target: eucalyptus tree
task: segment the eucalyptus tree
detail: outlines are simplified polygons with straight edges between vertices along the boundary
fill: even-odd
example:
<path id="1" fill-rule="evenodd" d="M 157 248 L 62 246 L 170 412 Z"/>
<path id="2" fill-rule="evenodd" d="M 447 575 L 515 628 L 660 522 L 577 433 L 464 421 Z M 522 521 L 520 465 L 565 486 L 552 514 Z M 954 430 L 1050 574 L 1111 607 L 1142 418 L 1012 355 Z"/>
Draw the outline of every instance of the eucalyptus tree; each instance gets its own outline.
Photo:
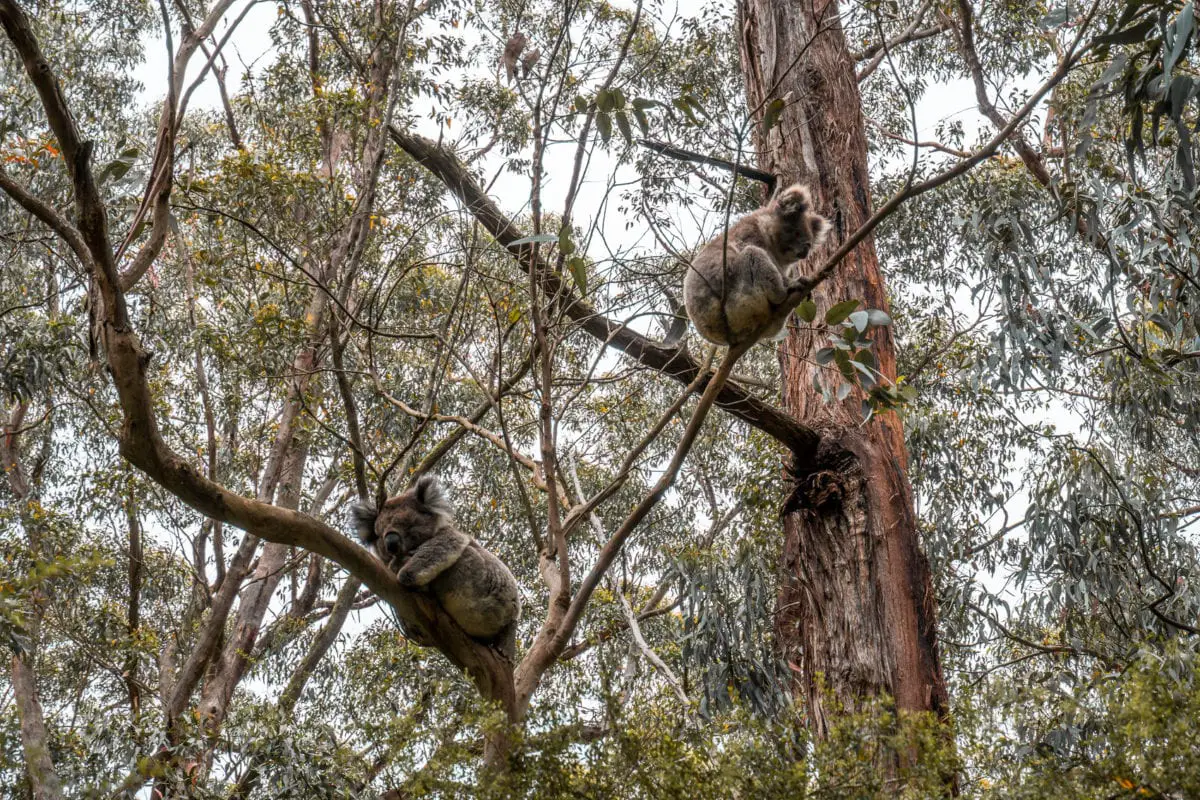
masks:
<path id="1" fill-rule="evenodd" d="M 964 793 L 1037 796 L 1069 767 L 1061 791 L 1188 791 L 1186 719 L 1197 707 L 1193 666 L 1196 475 L 1193 29 L 1191 4 L 1120 2 L 1046 9 L 958 5 L 716 4 L 687 15 L 654 3 L 278 3 L 268 54 L 230 84 L 234 50 L 263 7 L 231 2 L 88 10 L 3 0 L 5 94 L 3 295 L 6 509 L 4 632 L 15 654 L 2 779 L 44 798 L 139 791 L 232 796 L 462 795 L 528 796 L 871 795 Z M 779 351 L 713 354 L 687 333 L 677 295 L 689 252 L 762 199 L 762 184 L 800 177 L 817 187 L 838 236 L 809 266 L 813 290 Z M 449 484 L 460 522 L 514 569 L 526 600 L 517 664 L 463 635 L 427 596 L 410 593 L 342 531 L 349 499 L 381 500 L 432 470 Z M 969 134 L 951 118 L 931 142 L 911 118 L 925 97 L 956 78 L 968 86 L 983 126 Z M 136 33 L 169 52 L 161 102 L 149 116 L 134 113 L 128 71 Z M 1161 744 L 1139 763 L 1112 750 L 1147 737 Z M 199 108 L 194 86 L 215 83 L 217 106 Z M 521 51 L 511 78 L 500 59 L 506 48 Z"/>
<path id="2" fill-rule="evenodd" d="M 268 664 L 304 630 L 303 651 L 269 712 L 286 721 L 353 610 L 383 597 L 404 630 L 421 630 L 513 724 L 521 722 L 553 665 L 592 658 L 578 625 L 619 555 L 627 577 L 658 574 L 660 581 L 614 619 L 597 618 L 600 642 L 672 610 L 673 567 L 662 552 L 622 550 L 633 531 L 694 532 L 697 519 L 677 512 L 651 515 L 678 474 L 721 384 L 691 359 L 685 388 L 647 388 L 644 375 L 603 365 L 604 348 L 563 321 L 563 308 L 578 316 L 587 308 L 539 257 L 541 210 L 533 215 L 534 236 L 502 241 L 527 259 L 525 272 L 483 240 L 475 223 L 444 211 L 416 164 L 387 158 L 391 140 L 403 140 L 412 106 L 441 90 L 433 75 L 457 61 L 461 41 L 421 33 L 443 9 L 384 4 L 284 7 L 275 59 L 240 97 L 226 91 L 223 49 L 248 9 L 225 1 L 203 12 L 183 5 L 160 9 L 169 65 L 166 94 L 150 137 L 100 152 L 43 45 L 47 23 L 11 2 L 2 8 L 18 95 L 40 104 L 54 141 L 54 165 L 33 163 L 3 177 L 4 191 L 18 208 L 59 235 L 88 284 L 68 295 L 91 319 L 74 337 L 89 355 L 56 364 L 64 383 L 89 373 L 90 358 L 105 361 L 86 387 L 92 425 L 81 440 L 139 467 L 151 485 L 127 475 L 121 494 L 128 540 L 99 554 L 129 565 L 122 627 L 129 658 L 116 669 L 128 685 L 129 737 L 96 754 L 91 780 L 128 792 L 151 780 L 160 794 L 228 784 L 240 795 L 267 788 L 281 769 L 265 744 L 225 747 L 234 701 L 256 664 Z M 463 516 L 488 529 L 509 562 L 545 580 L 542 618 L 529 619 L 528 650 L 519 666 L 467 638 L 428 597 L 403 591 L 384 567 L 321 517 L 353 495 L 377 500 L 439 463 L 462 489 Z M 85 771 L 74 759 L 54 765 L 54 736 L 22 709 L 22 740 L 30 785 L 39 795 L 58 796 L 64 770 Z M 633 42 L 641 15 L 597 13 L 584 47 L 570 55 L 608 85 L 619 72 L 602 60 L 607 35 Z M 353 729 L 342 746 L 362 751 L 342 780 L 325 780 L 327 791 L 370 782 L 381 769 L 404 774 L 399 754 Z M 188 574 L 189 591 L 155 620 L 140 613 L 156 568 Z M 223 109 L 208 116 L 186 113 L 195 87 L 210 73 L 220 85 Z M 463 710 L 413 679 L 413 702 L 461 718 Z M 512 733 L 488 727 L 486 761 L 498 768 L 510 753 Z M 20 460 L 32 428 L 16 413 L 7 427 L 7 451 Z M 638 632 L 642 653 L 688 706 L 683 685 Z M 622 500 L 634 508 L 609 530 L 597 513 Z M 61 181 L 53 203 L 30 186 L 45 171 Z M 708 386 L 678 437 L 672 430 L 690 396 Z M 21 237 L 10 274 L 28 274 L 24 251 L 37 243 Z M 34 563 L 63 564 L 64 546 L 32 554 Z M 491 507 L 473 508 L 471 486 L 494 490 Z M 351 720 L 367 702 L 350 694 L 338 712 Z M 567 265 L 575 287 L 586 292 L 586 274 L 576 258 Z M 108 180 L 130 176 L 141 182 L 132 198 Z M 25 625 L 26 638 L 67 636 Z M 19 408 L 41 386 L 14 389 Z M 197 79 L 187 69 L 197 53 L 205 58 Z M 713 523 L 725 512 L 710 488 Z M 105 511 L 91 506 L 84 521 L 105 520 Z M 558 430 L 572 430 L 569 447 L 559 448 Z M 349 577 L 331 574 L 325 558 L 348 570 Z M 89 724 L 112 732 L 92 707 Z M 571 15 L 556 23 L 563 32 L 579 20 Z M 38 525 L 21 525 L 34 546 Z M 202 516 L 158 494 L 160 487 Z M 64 468 L 84 455 L 62 452 Z"/>

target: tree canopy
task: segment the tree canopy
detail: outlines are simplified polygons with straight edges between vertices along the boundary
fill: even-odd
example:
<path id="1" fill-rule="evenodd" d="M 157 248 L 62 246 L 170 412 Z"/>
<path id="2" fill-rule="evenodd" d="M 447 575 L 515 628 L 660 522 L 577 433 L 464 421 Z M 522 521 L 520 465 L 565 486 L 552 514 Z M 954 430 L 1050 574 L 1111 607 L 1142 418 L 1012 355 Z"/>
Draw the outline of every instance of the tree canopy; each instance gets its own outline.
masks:
<path id="1" fill-rule="evenodd" d="M 829 204 L 833 243 L 804 267 L 814 289 L 858 258 L 855 246 L 873 236 L 887 297 L 813 295 L 790 316 L 791 339 L 729 355 L 688 327 L 680 287 L 692 253 L 765 198 L 776 176 L 755 153 L 791 140 L 796 98 L 747 73 L 744 2 L 273 0 L 0 0 L 0 632 L 10 669 L 0 673 L 0 792 L 16 797 L 942 797 L 1182 798 L 1200 795 L 1200 536 L 1200 217 L 1196 173 L 1200 94 L 1193 1 L 1101 0 L 1086 3 L 828 2 L 817 19 L 839 22 L 861 96 L 872 215 L 861 226 Z M 830 442 L 826 423 L 785 412 L 780 389 L 790 358 L 807 364 L 824 403 L 861 427 L 902 427 L 917 528 L 929 564 L 948 714 L 914 713 L 866 690 L 848 707 L 845 676 L 815 674 L 783 643 L 788 574 L 780 518 L 813 501 L 815 458 Z M 426 473 L 441 476 L 461 527 L 510 566 L 524 599 L 516 663 L 465 635 L 427 595 L 410 592 L 352 537 L 350 502 L 380 503 Z M 783 72 L 816 81 L 804 55 L 819 26 Z M 818 726 L 811 698 L 829 695 Z M 877 353 L 894 341 L 894 371 Z"/>

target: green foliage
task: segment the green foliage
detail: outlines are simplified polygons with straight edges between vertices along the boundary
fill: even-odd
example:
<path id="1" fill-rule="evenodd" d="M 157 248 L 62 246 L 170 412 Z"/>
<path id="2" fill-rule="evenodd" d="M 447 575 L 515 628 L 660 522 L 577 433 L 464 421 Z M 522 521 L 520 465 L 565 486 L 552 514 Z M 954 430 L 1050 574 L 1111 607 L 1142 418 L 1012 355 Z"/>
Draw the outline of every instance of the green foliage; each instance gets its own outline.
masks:
<path id="1" fill-rule="evenodd" d="M 1143 651 L 1119 674 L 1096 673 L 1091 679 L 1057 673 L 1062 681 L 1056 691 L 1040 685 L 991 679 L 977 700 L 963 709 L 962 718 L 970 721 L 966 755 L 979 766 L 964 787 L 968 796 L 1030 798 L 1053 796 L 1066 798 L 1145 797 L 1192 797 L 1200 790 L 1195 766 L 1200 760 L 1193 724 L 1200 709 L 1200 690 L 1194 649 L 1170 646 L 1160 651 Z M 1020 709 L 1013 722 L 1000 729 L 988 726 L 1003 708 Z"/>
<path id="2" fill-rule="evenodd" d="M 677 798 L 780 797 L 815 798 L 929 798 L 945 796 L 945 773 L 957 763 L 938 722 L 926 716 L 893 715 L 882 702 L 868 710 L 840 717 L 827 739 L 817 742 L 809 738 L 800 715 L 785 708 L 770 721 L 736 706 L 712 718 L 703 730 L 691 727 L 665 705 L 648 705 L 638 715 L 613 718 L 611 731 L 549 712 L 531 721 L 506 773 L 482 777 L 476 786 L 457 781 L 461 753 L 428 761 L 422 778 L 404 786 L 413 797 L 534 798 Z M 883 767 L 897 749 L 916 755 L 911 764 Z M 576 742 L 581 730 L 590 731 L 585 744 Z"/>
<path id="3" fill-rule="evenodd" d="M 826 739 L 813 739 L 792 691 L 801 666 L 778 656 L 783 452 L 727 415 L 710 417 L 681 474 L 601 583 L 563 660 L 546 674 L 518 731 L 442 656 L 412 644 L 366 592 L 288 711 L 278 701 L 321 633 L 346 575 L 291 553 L 221 727 L 207 730 L 194 697 L 168 736 L 161 695 L 193 647 L 242 532 L 214 524 L 130 470 L 117 451 L 122 422 L 107 371 L 89 360 L 89 280 L 69 250 L 7 198 L 0 209 L 0 424 L 24 416 L 8 439 L 30 490 L 19 498 L 11 464 L 0 483 L 0 641 L 34 665 L 56 767 L 72 797 L 108 797 L 134 768 L 194 797 L 225 797 L 253 764 L 253 797 L 355 797 L 400 787 L 411 797 L 942 797 L 955 770 L 965 797 L 1186 797 L 1200 795 L 1194 727 L 1200 712 L 1192 629 L 1200 625 L 1196 507 L 1200 500 L 1200 335 L 1197 331 L 1196 34 L 1192 3 L 1102 2 L 1097 19 L 1112 31 L 1054 92 L 1038 128 L 1022 127 L 1052 177 L 1042 186 L 1010 149 L 900 208 L 875 234 L 888 281 L 887 314 L 856 297 L 800 305 L 794 325 L 815 341 L 810 360 L 833 376 L 828 403 L 865 391 L 864 422 L 883 412 L 902 420 L 924 546 L 933 566 L 944 668 L 954 697 L 952 741 L 944 724 L 872 702 L 830 717 Z M 527 609 L 518 644 L 526 652 L 548 609 L 541 538 L 549 515 L 540 461 L 539 401 L 551 400 L 562 485 L 575 497 L 601 492 L 682 388 L 618 355 L 572 324 L 559 298 L 531 296 L 529 276 L 421 166 L 389 146 L 354 270 L 325 274 L 362 199 L 370 89 L 361 69 L 384 31 L 371 2 L 315 3 L 316 25 L 294 3 L 267 9 L 272 48 L 237 84 L 230 52 L 230 114 L 244 147 L 232 146 L 225 109 L 194 101 L 181 127 L 167 247 L 127 299 L 144 345 L 163 439 L 196 470 L 249 497 L 260 493 L 292 386 L 309 376 L 294 430 L 308 460 L 293 490 L 299 508 L 337 525 L 355 488 L 348 419 L 329 344 L 335 327 L 358 416 L 368 488 L 397 487 L 444 442 L 453 444 L 435 467 L 450 486 L 460 525 L 502 557 L 520 581 Z M 394 121 L 452 148 L 521 230 L 570 289 L 599 312 L 657 340 L 671 330 L 687 253 L 763 199 L 761 185 L 636 146 L 637 135 L 744 165 L 754 151 L 731 3 L 711 3 L 673 19 L 649 3 L 623 63 L 605 86 L 633 17 L 625 5 L 454 1 L 428 4 L 396 71 Z M 122 266 L 149 236 L 135 221 L 154 150 L 158 106 L 140 107 L 133 67 L 156 41 L 159 9 L 146 2 L 36 3 L 35 30 L 88 139 L 114 240 L 132 235 Z M 978 51 L 1000 109 L 1011 109 L 1079 26 L 1076 4 L 982 3 L 975 20 Z M 69 176 L 21 64 L 0 44 L 0 167 L 65 216 L 74 216 Z M 959 157 L 925 148 L 909 176 L 908 116 L 896 76 L 881 68 L 861 84 L 872 157 L 870 196 L 879 199 Z M 955 95 L 942 120 L 920 121 L 950 151 L 970 150 L 992 132 L 969 124 L 949 80 L 970 80 L 946 33 L 908 43 L 889 54 L 918 102 Z M 566 543 L 576 585 L 613 530 L 662 473 L 694 399 L 632 465 L 629 478 Z M 852 49 L 904 32 L 915 4 L 841 3 Z M 0 707 L 0 795 L 29 794 L 13 702 Z M 542 49 L 538 78 L 508 84 L 492 73 L 505 37 L 520 29 Z M 780 356 L 760 346 L 738 364 L 739 380 L 768 403 L 779 401 Z M 501 777 L 484 767 L 486 740 L 513 739 L 512 769 Z M 623 600 L 640 613 L 646 645 L 676 677 L 675 686 L 627 631 Z M 898 340 L 899 375 L 883 379 L 876 345 L 889 332 Z M 759 135 L 789 135 L 778 98 L 765 109 Z M 514 389 L 469 429 L 460 424 L 517 373 Z M 130 566 L 141 566 L 140 620 L 130 625 Z M 570 216 L 561 203 L 577 161 L 582 177 Z M 531 202 L 533 163 L 543 166 L 538 227 Z M 132 553 L 130 515 L 141 523 L 143 552 Z M 540 310 L 551 346 L 535 347 Z M 544 352 L 554 372 L 548 390 L 539 375 Z"/>

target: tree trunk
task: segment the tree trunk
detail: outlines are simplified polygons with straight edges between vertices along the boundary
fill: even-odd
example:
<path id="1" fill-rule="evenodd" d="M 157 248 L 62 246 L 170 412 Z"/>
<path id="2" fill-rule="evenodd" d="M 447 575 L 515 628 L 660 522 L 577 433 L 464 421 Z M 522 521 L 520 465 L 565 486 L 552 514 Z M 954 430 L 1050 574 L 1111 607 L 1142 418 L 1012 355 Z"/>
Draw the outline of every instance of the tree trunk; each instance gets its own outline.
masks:
<path id="1" fill-rule="evenodd" d="M 40 641 L 40 628 L 47 604 L 47 598 L 42 586 L 36 586 L 31 593 L 31 601 L 26 623 L 26 636 L 30 650 L 14 653 L 11 660 L 11 683 L 18 719 L 26 771 L 33 800 L 60 800 L 62 796 L 61 783 L 52 760 L 44 713 L 38 697 L 37 682 L 34 666 Z M 20 434 L 28 407 L 27 403 L 19 402 L 0 426 L 0 472 L 5 476 L 19 512 L 22 526 L 28 539 L 30 552 L 37 561 L 49 564 L 53 554 L 44 546 L 38 521 L 32 512 L 37 498 L 35 487 L 27 475 L 21 456 Z"/>
<path id="2" fill-rule="evenodd" d="M 61 784 L 54 767 L 48 744 L 49 740 L 40 703 L 37 694 L 35 675 L 26 655 L 14 655 L 11 660 L 13 693 L 18 714 L 26 770 L 34 800 L 59 800 L 62 796 Z"/>
<path id="3" fill-rule="evenodd" d="M 835 370 L 821 370 L 810 360 L 822 337 L 794 327 L 780 351 L 784 408 L 802 422 L 823 431 L 822 444 L 815 453 L 796 453 L 797 488 L 785 519 L 784 584 L 779 601 L 778 636 L 786 658 L 801 669 L 798 690 L 805 694 L 811 726 L 818 735 L 829 733 L 832 698 L 848 710 L 863 708 L 865 700 L 886 695 L 901 709 L 947 715 L 948 699 L 937 650 L 934 600 L 927 561 L 921 553 L 902 429 L 895 413 L 883 413 L 863 427 L 859 391 L 840 403 L 823 401 L 821 384 L 836 388 L 842 379 Z M 854 63 L 847 49 L 836 0 L 739 0 L 739 36 L 750 111 L 759 122 L 769 102 L 782 97 L 786 105 L 777 123 L 763 138 L 760 127 L 755 142 L 761 167 L 780 176 L 780 186 L 802 180 L 814 188 L 819 210 L 833 222 L 832 243 L 811 254 L 809 264 L 818 265 L 871 214 L 866 138 Z M 861 299 L 867 306 L 887 310 L 887 296 L 872 237 L 867 237 L 838 267 L 833 276 L 814 291 L 813 300 L 822 312 L 841 300 Z M 895 344 L 889 328 L 874 333 L 877 366 L 889 381 L 895 379 Z"/>

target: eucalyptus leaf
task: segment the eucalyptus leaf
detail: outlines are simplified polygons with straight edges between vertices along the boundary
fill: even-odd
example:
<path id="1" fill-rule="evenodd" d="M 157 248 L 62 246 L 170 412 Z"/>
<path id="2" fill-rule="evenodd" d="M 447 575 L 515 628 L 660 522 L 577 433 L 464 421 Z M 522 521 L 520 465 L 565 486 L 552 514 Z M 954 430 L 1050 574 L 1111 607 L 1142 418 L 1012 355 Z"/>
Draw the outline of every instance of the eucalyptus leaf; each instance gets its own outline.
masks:
<path id="1" fill-rule="evenodd" d="M 829 309 L 825 315 L 825 322 L 829 325 L 837 325 L 844 321 L 860 304 L 858 300 L 848 300 L 836 304 Z"/>
<path id="2" fill-rule="evenodd" d="M 579 256 L 573 256 L 567 259 L 566 265 L 571 276 L 582 295 L 586 295 L 588 290 L 587 263 L 586 259 Z"/>
<path id="3" fill-rule="evenodd" d="M 869 324 L 875 327 L 885 327 L 891 324 L 892 320 L 886 312 L 878 309 L 869 309 L 867 312 Z"/>
<path id="4" fill-rule="evenodd" d="M 620 133 L 627 144 L 632 144 L 633 138 L 630 123 L 627 114 L 623 111 L 619 111 L 614 114 L 615 120 Z"/>
<path id="5" fill-rule="evenodd" d="M 606 145 L 609 141 L 612 134 L 612 119 L 609 113 L 602 111 L 596 114 L 595 121 L 602 140 Z"/>
<path id="6" fill-rule="evenodd" d="M 509 247 L 517 246 L 536 243 L 556 243 L 559 239 L 558 235 L 546 233 L 531 235 L 518 238 L 508 243 Z"/>

